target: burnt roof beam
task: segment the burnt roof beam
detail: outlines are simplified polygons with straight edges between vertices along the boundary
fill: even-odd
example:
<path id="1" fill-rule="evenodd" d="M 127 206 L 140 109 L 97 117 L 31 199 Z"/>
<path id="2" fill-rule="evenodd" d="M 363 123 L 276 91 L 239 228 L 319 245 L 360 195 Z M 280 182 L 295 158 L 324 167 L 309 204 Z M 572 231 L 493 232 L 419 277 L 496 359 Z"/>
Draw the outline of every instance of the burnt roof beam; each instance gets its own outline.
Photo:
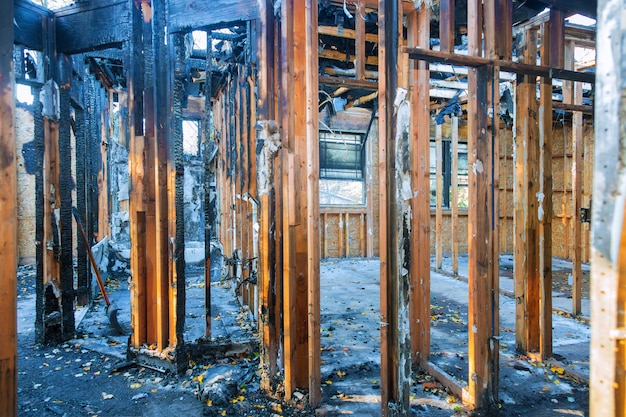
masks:
<path id="1" fill-rule="evenodd" d="M 186 32 L 199 29 L 225 27 L 226 24 L 237 23 L 260 19 L 260 14 L 257 0 L 213 0 L 205 2 L 194 0 L 172 0 L 167 3 L 168 13 L 168 32 Z"/>
<path id="2" fill-rule="evenodd" d="M 129 1 L 125 0 L 117 0 L 109 3 L 102 1 L 83 3 L 79 3 L 73 6 L 55 11 L 57 47 L 59 53 L 72 54 L 111 48 L 121 48 L 124 42 L 128 40 L 130 29 Z"/>
<path id="3" fill-rule="evenodd" d="M 23 0 L 15 0 L 14 5 L 14 43 L 25 46 L 27 48 L 34 50 L 42 51 L 44 47 L 43 34 L 43 20 L 53 15 L 50 11 L 29 1 Z"/>

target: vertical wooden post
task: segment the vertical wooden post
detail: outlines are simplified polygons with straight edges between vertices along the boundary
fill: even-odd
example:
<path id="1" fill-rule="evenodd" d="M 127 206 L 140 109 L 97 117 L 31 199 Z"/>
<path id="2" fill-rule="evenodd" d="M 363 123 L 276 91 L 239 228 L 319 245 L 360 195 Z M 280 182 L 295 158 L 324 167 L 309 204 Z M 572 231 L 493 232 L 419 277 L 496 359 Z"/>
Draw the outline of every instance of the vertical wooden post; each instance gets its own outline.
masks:
<path id="1" fill-rule="evenodd" d="M 399 52 L 401 33 L 401 14 L 398 1 L 388 1 L 380 0 L 379 5 L 379 60 L 384 76 L 379 79 L 379 95 L 385 99 L 379 102 L 380 179 L 381 278 L 381 416 L 401 416 L 409 414 L 409 390 L 411 369 L 410 320 L 410 270 L 411 226 L 409 213 L 413 192 L 406 193 L 407 187 L 411 189 L 410 108 L 406 88 L 400 88 L 403 70 L 401 66 L 403 59 Z"/>
<path id="2" fill-rule="evenodd" d="M 571 177 L 572 190 L 571 211 L 572 242 L 571 247 L 572 273 L 572 315 L 578 315 L 582 313 L 582 225 L 580 221 L 580 210 L 582 203 L 584 169 L 583 154 L 583 116 L 581 112 L 573 112 L 572 119 L 572 154 Z M 572 104 L 582 104 L 582 84 L 569 81 L 563 86 L 563 101 Z M 575 44 L 572 40 L 566 43 L 564 64 L 566 69 L 574 69 L 574 60 Z M 584 161 L 589 165 L 592 161 Z"/>
<path id="3" fill-rule="evenodd" d="M 429 360 L 430 354 L 430 226 L 430 108 L 429 84 L 430 74 L 427 63 L 423 61 L 412 61 L 409 75 L 410 93 L 410 100 L 413 104 L 410 135 L 412 147 L 411 154 L 412 175 L 411 182 L 414 195 L 411 202 L 412 206 L 410 271 L 412 293 L 410 297 L 410 316 L 412 360 L 414 364 L 425 363 Z M 408 37 L 407 41 L 409 45 L 429 48 L 430 36 L 430 10 L 425 6 L 409 15 Z M 384 244 L 381 240 L 381 253 Z M 381 89 L 379 96 L 383 96 Z"/>
<path id="4" fill-rule="evenodd" d="M 187 368 L 187 361 L 184 355 L 184 332 L 186 304 L 185 249 L 184 176 L 183 135 L 182 118 L 182 105 L 185 95 L 186 64 L 185 59 L 185 43 L 184 34 L 177 33 L 169 36 L 170 54 L 170 72 L 173 68 L 171 95 L 171 120 L 172 124 L 168 144 L 167 184 L 169 193 L 168 200 L 169 237 L 168 241 L 169 271 L 169 283 L 168 281 L 170 303 L 169 320 L 169 346 L 176 345 L 176 364 L 179 371 Z"/>
<path id="5" fill-rule="evenodd" d="M 84 109 L 76 109 L 75 114 L 75 140 L 76 158 L 75 163 L 76 181 L 76 206 L 80 219 L 86 219 L 86 166 L 85 161 L 87 156 L 86 149 L 86 121 Z M 87 253 L 83 245 L 79 244 L 77 250 L 77 284 L 78 288 L 77 297 L 77 305 L 82 306 L 87 306 L 90 301 L 91 270 L 87 260 Z M 81 96 L 83 96 L 87 86 L 82 85 L 80 89 Z"/>
<path id="6" fill-rule="evenodd" d="M 452 154 L 451 171 L 451 182 L 452 194 L 450 203 L 451 207 L 452 225 L 452 231 L 451 235 L 452 243 L 452 268 L 453 274 L 458 275 L 459 236 L 458 229 L 459 225 L 458 194 L 458 145 L 459 141 L 458 124 L 458 118 L 456 115 L 452 117 L 452 123 L 451 127 L 452 133 L 452 137 L 451 150 Z"/>
<path id="7" fill-rule="evenodd" d="M 538 223 L 539 161 L 539 151 L 538 112 L 536 97 L 536 76 L 518 75 L 517 85 L 515 154 L 516 158 L 515 214 L 515 292 L 517 305 L 516 320 L 516 346 L 520 352 L 535 352 L 539 350 L 540 295 Z M 524 62 L 534 62 L 537 51 L 537 34 L 535 30 L 528 30 L 523 36 L 523 45 L 518 45 L 518 51 L 523 50 Z"/>
<path id="8" fill-rule="evenodd" d="M 17 268 L 17 171 L 14 120 L 14 80 L 12 64 L 14 28 L 13 15 L 13 2 L 5 3 L 0 20 L 0 152 L 1 156 L 0 161 L 0 251 L 3 255 L 3 266 L 0 271 L 0 315 L 3 319 L 3 324 L 0 328 L 0 364 L 0 415 L 11 417 L 17 416 Z"/>
<path id="9" fill-rule="evenodd" d="M 282 204 L 283 246 L 282 250 L 283 262 L 283 346 L 284 356 L 283 360 L 285 376 L 285 397 L 290 398 L 296 387 L 296 323 L 295 300 L 296 295 L 295 256 L 295 239 L 294 228 L 295 220 L 292 208 L 295 204 L 294 190 L 290 183 L 290 172 L 294 175 L 289 163 L 294 160 L 290 156 L 294 148 L 295 114 L 293 95 L 294 89 L 294 0 L 281 0 L 281 54 L 280 58 L 281 70 L 281 124 L 282 144 L 281 157 L 282 191 Z"/>
<path id="10" fill-rule="evenodd" d="M 468 118 L 468 156 L 469 178 L 468 239 L 469 304 L 468 317 L 469 337 L 468 345 L 469 365 L 468 394 L 476 408 L 491 409 L 497 403 L 499 350 L 497 340 L 499 328 L 498 319 L 498 278 L 498 223 L 497 190 L 499 157 L 498 153 L 496 115 L 497 102 L 496 93 L 500 69 L 492 67 L 470 68 L 468 77 L 469 97 L 469 113 L 476 116 Z M 490 57 L 502 52 L 504 47 L 495 40 L 497 36 L 502 36 L 491 23 L 500 5 L 492 5 L 495 9 L 488 7 L 483 10 L 480 0 L 470 0 L 468 4 L 468 28 L 473 28 L 468 33 L 469 55 L 482 55 L 482 22 L 485 21 L 485 54 Z"/>
<path id="11" fill-rule="evenodd" d="M 540 224 L 540 273 L 541 283 L 540 312 L 541 316 L 540 355 L 544 360 L 552 356 L 552 222 L 553 212 L 552 149 L 553 145 L 552 112 L 552 77 L 542 77 L 540 87 L 539 126 L 539 131 L 541 164 L 540 177 L 540 192 L 543 197 L 539 216 Z M 550 14 L 550 21 L 543 24 L 542 29 L 542 38 L 541 57 L 543 66 L 556 66 L 560 63 L 562 67 L 564 51 L 564 30 L 552 30 L 553 25 L 556 29 L 564 27 L 564 13 L 552 10 Z M 551 56 L 555 44 L 561 46 L 554 51 L 557 55 Z M 553 35 L 561 37 L 552 39 Z"/>
<path id="12" fill-rule="evenodd" d="M 316 405 L 321 401 L 320 326 L 320 283 L 319 206 L 319 138 L 318 116 L 319 112 L 318 57 L 318 45 L 319 41 L 317 33 L 318 23 L 318 0 L 305 0 L 305 8 L 306 34 L 306 152 L 307 159 L 306 176 L 307 198 L 306 204 L 307 226 L 307 240 L 308 316 L 308 354 L 309 362 L 308 375 L 309 401 L 312 405 Z"/>
<path id="13" fill-rule="evenodd" d="M 357 2 L 354 19 L 355 19 L 355 29 L 356 33 L 355 46 L 355 55 L 356 53 L 355 61 L 356 79 L 361 80 L 365 80 L 366 49 L 365 40 L 365 0 L 357 0 Z"/>
<path id="14" fill-rule="evenodd" d="M 350 229 L 349 212 L 346 212 L 345 215 L 344 229 L 345 235 L 345 248 L 344 257 L 347 257 L 346 258 L 350 257 Z"/>
<path id="15" fill-rule="evenodd" d="M 59 179 L 60 217 L 59 225 L 60 233 L 60 270 L 62 321 L 62 340 L 68 340 L 73 338 L 75 334 L 74 305 L 75 296 L 74 291 L 72 213 L 72 190 L 74 183 L 72 176 L 70 116 L 70 94 L 72 67 L 70 58 L 64 54 L 58 59 L 59 68 L 57 72 L 59 87 L 60 114 L 58 131 L 59 167 Z"/>
<path id="16" fill-rule="evenodd" d="M 455 0 L 440 0 L 440 20 L 439 24 L 440 40 L 440 51 L 454 53 L 455 39 Z"/>
<path id="17" fill-rule="evenodd" d="M 36 203 L 35 211 L 36 219 L 35 230 L 36 254 L 36 270 L 35 281 L 36 303 L 35 311 L 36 315 L 35 322 L 35 339 L 37 343 L 46 343 L 46 334 L 44 324 L 45 298 L 44 289 L 46 253 L 48 248 L 43 244 L 45 235 L 46 206 L 44 186 L 44 155 L 45 133 L 43 111 L 43 104 L 40 100 L 36 100 L 33 105 L 34 135 L 36 157 L 35 192 Z M 33 87 L 31 90 L 35 98 L 39 97 L 42 90 L 41 87 Z"/>
<path id="18" fill-rule="evenodd" d="M 294 88 L 293 92 L 294 116 L 294 169 L 289 175 L 294 175 L 295 191 L 294 195 L 296 220 L 295 231 L 297 238 L 293 242 L 293 247 L 295 251 L 296 297 L 292 300 L 296 305 L 296 373 L 295 378 L 297 387 L 305 388 L 309 386 L 308 370 L 308 297 L 309 293 L 308 260 L 308 242 L 312 237 L 308 235 L 308 215 L 306 207 L 308 195 L 308 186 L 305 172 L 307 172 L 307 112 L 307 71 L 308 57 L 299 51 L 311 52 L 307 47 L 307 32 L 311 31 L 301 29 L 308 28 L 306 18 L 306 8 L 303 1 L 294 1 L 293 6 L 294 38 L 293 46 Z"/>
<path id="19" fill-rule="evenodd" d="M 204 133 L 204 151 L 203 155 L 204 173 L 204 209 L 205 223 L 204 244 L 205 248 L 204 277 L 205 292 L 204 296 L 205 310 L 205 338 L 211 339 L 212 322 L 211 309 L 212 304 L 211 297 L 211 250 L 212 232 L 214 225 L 214 209 L 215 201 L 212 197 L 212 183 L 215 177 L 211 169 L 212 162 L 211 157 L 211 153 L 217 145 L 214 140 L 214 126 L 212 110 L 212 78 L 213 40 L 211 31 L 207 31 L 206 41 L 207 45 L 205 73 L 205 107 L 203 123 Z"/>
<path id="20" fill-rule="evenodd" d="M 340 258 L 344 257 L 344 237 L 345 235 L 344 230 L 345 224 L 343 218 L 343 213 L 339 211 L 338 216 L 338 257 Z"/>
<path id="21" fill-rule="evenodd" d="M 436 217 L 435 224 L 436 260 L 435 267 L 438 271 L 442 269 L 443 251 L 443 168 L 443 152 L 442 129 L 442 125 L 438 124 L 436 126 Z"/>
<path id="22" fill-rule="evenodd" d="M 144 87 L 143 78 L 143 70 L 144 66 L 142 44 L 142 14 L 147 18 L 146 13 L 150 12 L 149 4 L 134 2 L 131 11 L 132 32 L 131 37 L 132 41 L 128 43 L 129 63 L 130 67 L 128 81 L 129 144 L 129 179 L 131 184 L 129 198 L 129 207 L 131 250 L 131 256 L 130 260 L 132 284 L 130 288 L 131 296 L 131 322 L 133 329 L 131 343 L 134 347 L 138 347 L 147 342 L 147 280 L 145 192 L 144 178 L 145 174 L 145 144 L 143 124 L 143 91 Z"/>
<path id="23" fill-rule="evenodd" d="M 97 229 L 98 232 L 96 237 L 98 241 L 104 239 L 109 233 L 109 201 L 108 188 L 109 184 L 108 179 L 108 133 L 107 124 L 109 108 L 108 101 L 108 95 L 104 89 L 98 89 L 100 105 L 99 123 L 99 129 L 100 137 L 98 143 L 99 156 L 101 161 L 97 175 L 97 184 L 98 188 L 97 197 L 97 220 L 98 218 Z"/>
<path id="24" fill-rule="evenodd" d="M 592 218 L 592 242 L 591 311 L 592 327 L 590 361 L 590 416 L 623 416 L 626 408 L 626 380 L 624 374 L 624 359 L 626 355 L 626 319 L 624 312 L 626 301 L 626 264 L 626 202 L 626 170 L 621 162 L 626 158 L 626 150 L 623 145 L 625 139 L 623 128 L 626 118 L 623 96 L 626 89 L 623 58 L 626 28 L 622 19 L 623 1 L 613 0 L 599 0 L 598 5 L 597 42 L 597 52 L 599 59 L 596 66 L 596 78 L 595 121 L 603 121 L 595 125 L 596 140 L 594 154 L 594 180 Z"/>
<path id="25" fill-rule="evenodd" d="M 168 47 L 165 41 L 166 11 L 165 0 L 153 0 L 152 43 L 154 52 L 153 67 L 155 131 L 155 143 L 156 147 L 154 155 L 155 196 L 156 246 L 155 266 L 156 332 L 156 342 L 158 350 L 162 351 L 170 345 L 169 336 L 169 314 L 170 310 L 169 275 L 169 242 L 168 233 L 169 195 L 167 187 L 168 148 L 170 123 L 169 100 L 171 92 L 168 59 Z"/>

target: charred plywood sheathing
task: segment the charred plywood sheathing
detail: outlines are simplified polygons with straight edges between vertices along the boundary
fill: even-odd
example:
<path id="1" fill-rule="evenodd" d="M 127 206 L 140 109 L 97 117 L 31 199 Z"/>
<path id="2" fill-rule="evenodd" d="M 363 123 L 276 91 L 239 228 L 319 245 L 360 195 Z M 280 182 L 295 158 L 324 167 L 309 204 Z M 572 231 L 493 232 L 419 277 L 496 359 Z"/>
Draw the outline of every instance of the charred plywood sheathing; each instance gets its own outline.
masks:
<path id="1" fill-rule="evenodd" d="M 273 159 L 275 154 L 281 147 L 280 135 L 278 129 L 278 124 L 273 120 L 262 120 L 257 122 L 256 129 L 258 128 L 256 154 L 257 152 L 257 167 L 258 191 L 259 195 L 263 195 L 269 192 L 273 176 Z"/>

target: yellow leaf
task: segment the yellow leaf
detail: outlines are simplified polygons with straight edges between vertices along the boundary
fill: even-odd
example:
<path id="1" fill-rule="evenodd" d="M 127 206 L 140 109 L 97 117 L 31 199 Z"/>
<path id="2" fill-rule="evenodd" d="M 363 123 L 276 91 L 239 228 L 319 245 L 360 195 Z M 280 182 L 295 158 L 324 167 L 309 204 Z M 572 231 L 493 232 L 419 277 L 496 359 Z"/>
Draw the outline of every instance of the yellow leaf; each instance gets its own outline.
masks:
<path id="1" fill-rule="evenodd" d="M 327 385 L 332 385 L 332 381 L 328 380 L 326 380 L 325 383 Z"/>
<path id="2" fill-rule="evenodd" d="M 133 389 L 137 389 L 141 387 L 142 385 L 139 383 L 132 383 L 131 385 L 130 383 L 130 388 Z"/>
<path id="3" fill-rule="evenodd" d="M 213 403 L 211 399 L 207 399 L 206 401 L 206 405 L 210 407 L 214 404 Z"/>
<path id="4" fill-rule="evenodd" d="M 340 378 L 343 378 L 346 374 L 346 373 L 340 370 L 339 371 L 338 369 L 337 374 Z"/>

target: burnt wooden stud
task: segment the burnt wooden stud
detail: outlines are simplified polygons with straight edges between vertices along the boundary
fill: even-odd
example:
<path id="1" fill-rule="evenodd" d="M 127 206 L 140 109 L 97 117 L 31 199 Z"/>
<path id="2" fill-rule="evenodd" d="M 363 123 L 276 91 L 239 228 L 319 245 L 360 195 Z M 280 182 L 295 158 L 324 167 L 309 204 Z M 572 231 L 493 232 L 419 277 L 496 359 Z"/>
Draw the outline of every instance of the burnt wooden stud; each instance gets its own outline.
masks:
<path id="1" fill-rule="evenodd" d="M 44 268 L 46 252 L 46 247 L 44 243 L 45 229 L 45 216 L 44 169 L 44 146 L 45 142 L 43 108 L 41 101 L 37 100 L 33 106 L 34 132 L 36 173 L 35 174 L 35 196 L 37 204 L 35 206 L 36 221 L 35 226 L 36 260 L 35 290 L 36 296 L 35 339 L 37 343 L 45 343 L 46 339 L 44 324 L 45 297 L 44 294 Z M 31 90 L 34 96 L 38 98 L 41 91 L 41 87 L 33 87 Z"/>
<path id="2" fill-rule="evenodd" d="M 149 5 L 144 3 L 135 2 L 131 11 L 132 31 L 129 46 L 128 105 L 129 123 L 129 179 L 130 183 L 129 206 L 131 253 L 130 263 L 132 284 L 130 288 L 131 298 L 131 322 L 133 329 L 130 343 L 135 349 L 148 341 L 147 326 L 147 285 L 146 230 L 146 195 L 145 190 L 146 146 L 143 125 L 143 96 L 144 84 L 143 72 L 144 64 L 142 50 L 143 16 L 148 9 Z"/>
<path id="3" fill-rule="evenodd" d="M 171 124 L 168 144 L 167 173 L 168 201 L 168 247 L 169 267 L 168 280 L 170 309 L 169 314 L 169 346 L 176 346 L 176 368 L 182 371 L 187 368 L 184 339 L 186 295 L 185 258 L 185 224 L 184 201 L 184 169 L 182 105 L 186 94 L 185 88 L 187 79 L 185 57 L 185 39 L 183 34 L 171 34 L 168 39 L 170 62 L 174 62 L 170 69 L 171 97 Z"/>
<path id="4" fill-rule="evenodd" d="M 411 197 L 401 194 L 402 185 L 411 180 L 410 135 L 410 114 L 406 88 L 399 88 L 403 73 L 399 51 L 401 32 L 400 28 L 401 16 L 397 1 L 381 1 L 379 7 L 379 60 L 384 66 L 384 76 L 379 78 L 379 96 L 385 98 L 379 101 L 379 164 L 381 276 L 380 280 L 381 314 L 381 416 L 401 416 L 409 412 L 409 390 L 411 370 L 411 328 L 407 324 L 410 314 L 410 259 L 411 242 L 409 218 L 406 214 L 410 211 Z"/>
<path id="5" fill-rule="evenodd" d="M 154 128 L 156 149 L 154 154 L 155 206 L 155 220 L 156 224 L 155 243 L 155 280 L 154 284 L 156 305 L 155 317 L 156 321 L 156 342 L 158 350 L 162 351 L 170 345 L 170 319 L 170 304 L 171 298 L 169 280 L 170 267 L 169 262 L 169 195 L 167 185 L 169 135 L 170 121 L 170 98 L 171 90 L 169 73 L 171 69 L 168 65 L 168 48 L 165 42 L 166 10 L 166 2 L 162 0 L 153 0 L 152 41 L 154 54 L 153 61 L 154 109 Z"/>
<path id="6" fill-rule="evenodd" d="M 424 366 L 430 358 L 430 185 L 430 108 L 429 85 L 430 74 L 427 63 L 422 61 L 410 61 L 409 81 L 411 102 L 415 105 L 410 131 L 412 147 L 411 153 L 412 175 L 411 180 L 413 195 L 411 203 L 413 214 L 411 225 L 412 236 L 411 240 L 410 271 L 412 291 L 410 302 L 411 350 L 413 363 Z M 412 12 L 409 16 L 408 44 L 425 48 L 429 46 L 430 32 L 430 14 L 428 9 L 424 7 L 418 11 Z"/>
<path id="7" fill-rule="evenodd" d="M 211 308 L 212 304 L 211 295 L 211 244 L 213 229 L 215 227 L 213 210 L 214 204 L 212 193 L 212 183 L 214 180 L 214 176 L 212 168 L 213 163 L 211 156 L 213 149 L 217 146 L 214 139 L 214 127 L 212 115 L 213 110 L 212 105 L 213 92 L 212 88 L 213 54 L 213 38 L 209 30 L 206 37 L 207 47 L 206 65 L 205 63 L 206 76 L 204 90 L 205 104 L 203 124 L 204 134 L 204 151 L 203 155 L 204 173 L 204 192 L 205 240 L 204 245 L 205 251 L 204 274 L 205 281 L 204 284 L 205 292 L 204 296 L 205 308 L 205 337 L 210 341 L 212 332 L 212 319 Z"/>
<path id="8" fill-rule="evenodd" d="M 296 338 L 297 340 L 295 301 L 296 293 L 295 248 L 295 188 L 290 182 L 291 177 L 295 174 L 293 168 L 293 154 L 295 138 L 295 110 L 292 95 L 294 88 L 294 0 L 283 0 L 281 4 L 280 53 L 280 66 L 281 88 L 279 109 L 281 109 L 281 136 L 282 140 L 281 163 L 282 204 L 277 213 L 282 219 L 282 270 L 283 336 L 285 397 L 290 398 L 296 388 Z"/>
<path id="9" fill-rule="evenodd" d="M 72 223 L 72 190 L 74 183 L 72 176 L 70 117 L 71 62 L 68 56 L 63 55 L 59 57 L 58 79 L 60 100 L 60 114 L 58 131 L 59 169 L 59 185 L 60 215 L 59 219 L 60 239 L 60 278 L 62 318 L 62 340 L 68 340 L 74 337 L 75 330 L 74 311 L 74 301 L 75 295 L 74 291 Z"/>
<path id="10" fill-rule="evenodd" d="M 275 168 L 276 155 L 268 156 L 259 154 L 258 146 L 261 140 L 265 140 L 261 133 L 254 130 L 254 136 L 256 143 L 255 162 L 254 167 L 264 162 L 263 157 L 267 158 L 268 171 L 267 176 L 267 181 L 273 183 L 274 187 L 267 187 L 261 178 L 257 179 L 255 187 L 259 202 L 259 221 L 260 225 L 259 238 L 259 283 L 258 318 L 261 341 L 260 358 L 260 366 L 262 370 L 261 387 L 267 391 L 271 390 L 272 383 L 277 374 L 278 350 L 279 340 L 275 337 L 277 330 L 275 317 L 277 312 L 277 294 L 276 290 L 277 282 L 274 247 L 276 243 L 271 230 L 276 225 L 276 220 L 272 221 L 275 208 L 272 203 L 281 187 L 273 181 L 274 176 L 279 170 Z M 274 74 L 272 70 L 275 60 L 274 48 L 275 30 L 275 20 L 273 14 L 273 5 L 265 1 L 259 3 L 260 9 L 260 18 L 257 22 L 259 30 L 257 53 L 257 83 L 258 93 L 251 102 L 252 107 L 257 109 L 257 117 L 251 117 L 251 125 L 255 125 L 257 118 L 273 124 L 272 129 L 276 130 L 275 134 L 279 134 L 277 125 L 275 121 L 273 84 Z M 253 96 L 256 89 L 251 89 Z"/>
<path id="11" fill-rule="evenodd" d="M 86 195 L 86 166 L 85 162 L 87 157 L 86 148 L 87 120 L 84 109 L 75 109 L 75 124 L 76 128 L 74 132 L 75 138 L 76 159 L 75 161 L 76 183 L 76 206 L 80 219 L 86 219 L 86 206 L 87 202 Z M 87 253 L 83 245 L 78 245 L 77 250 L 77 283 L 78 287 L 77 300 L 77 305 L 82 306 L 86 306 L 90 301 L 91 271 L 87 259 Z M 81 88 L 81 95 L 85 94 L 86 89 L 84 85 Z"/>
<path id="12" fill-rule="evenodd" d="M 3 266 L 0 273 L 0 314 L 3 318 L 3 324 L 0 328 L 0 337 L 3 342 L 0 346 L 0 416 L 17 417 L 17 266 L 17 162 L 14 123 L 14 81 L 12 62 L 14 27 L 13 18 L 13 5 L 10 1 L 3 9 L 3 13 L 0 19 L 0 168 L 0 251 L 3 255 Z"/>

